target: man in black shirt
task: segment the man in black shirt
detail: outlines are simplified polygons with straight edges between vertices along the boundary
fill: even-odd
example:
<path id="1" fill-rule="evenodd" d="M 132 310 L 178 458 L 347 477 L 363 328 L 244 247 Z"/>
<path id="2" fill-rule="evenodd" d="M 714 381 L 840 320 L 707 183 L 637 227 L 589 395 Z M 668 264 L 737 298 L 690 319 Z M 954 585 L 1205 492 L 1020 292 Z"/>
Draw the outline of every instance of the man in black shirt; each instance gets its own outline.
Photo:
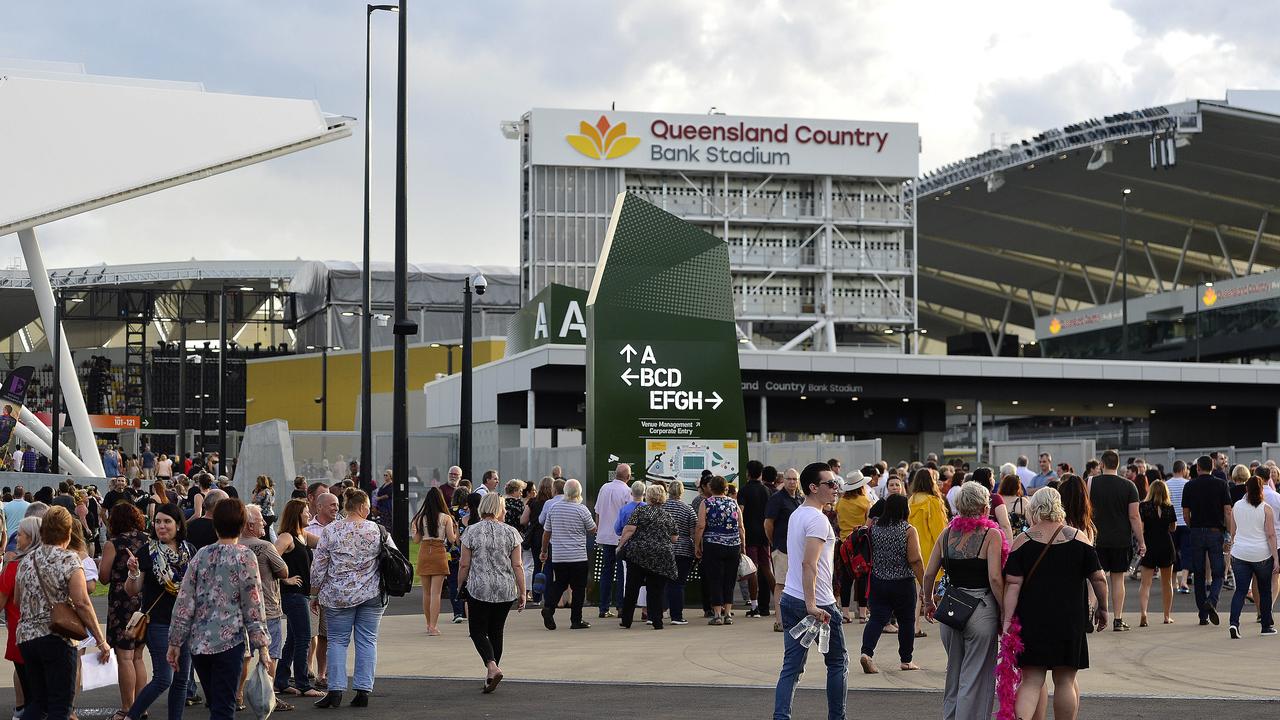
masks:
<path id="1" fill-rule="evenodd" d="M 804 502 L 800 489 L 800 474 L 795 468 L 788 468 L 783 474 L 783 488 L 771 495 L 766 505 L 763 529 L 771 549 L 771 567 L 774 580 L 774 595 L 781 597 L 786 578 L 788 561 L 787 552 L 787 526 L 790 514 Z M 775 622 L 774 627 L 775 632 L 782 632 L 782 627 L 779 622 Z"/>
<path id="2" fill-rule="evenodd" d="M 212 522 L 212 511 L 218 502 L 227 498 L 226 492 L 216 489 L 212 489 L 205 495 L 202 506 L 203 515 L 190 521 L 187 525 L 187 539 L 193 546 L 197 550 L 206 546 L 216 543 L 218 538 Z"/>
<path id="3" fill-rule="evenodd" d="M 1181 503 L 1184 517 L 1189 529 L 1190 569 L 1194 576 L 1194 591 L 1201 625 L 1218 625 L 1220 621 L 1216 608 L 1224 578 L 1224 551 L 1230 549 L 1230 542 L 1224 542 L 1224 531 L 1234 531 L 1230 494 L 1226 482 L 1214 476 L 1214 459 L 1208 456 L 1200 456 L 1196 462 L 1197 477 L 1184 486 Z M 1205 571 L 1205 558 L 1207 552 L 1213 581 L 1206 592 Z"/>
<path id="4" fill-rule="evenodd" d="M 738 493 L 742 511 L 746 537 L 746 554 L 755 564 L 758 570 L 758 608 L 748 613 L 748 617 L 760 617 L 769 615 L 770 601 L 775 581 L 772 572 L 771 551 L 769 541 L 764 531 L 766 508 L 771 492 L 763 483 L 762 478 L 764 467 L 759 461 L 751 460 L 747 465 L 748 481 Z"/>
<path id="5" fill-rule="evenodd" d="M 1106 450 L 1100 457 L 1103 473 L 1092 478 L 1089 485 L 1089 495 L 1096 529 L 1095 547 L 1103 570 L 1107 573 L 1110 593 L 1109 603 L 1114 612 L 1113 631 L 1129 631 L 1129 626 L 1123 621 L 1123 607 L 1125 599 L 1125 575 L 1129 572 L 1133 557 L 1133 544 L 1130 538 L 1136 538 L 1139 557 L 1145 553 L 1142 524 L 1138 512 L 1139 497 L 1136 486 L 1131 480 L 1118 476 L 1119 456 L 1114 450 Z"/>
<path id="6" fill-rule="evenodd" d="M 106 497 L 102 498 L 102 508 L 103 512 L 102 521 L 104 525 L 111 516 L 111 508 L 115 507 L 117 503 L 123 500 L 133 501 L 132 497 L 126 489 L 127 484 L 124 478 L 120 477 L 111 478 L 111 489 L 107 491 Z"/>

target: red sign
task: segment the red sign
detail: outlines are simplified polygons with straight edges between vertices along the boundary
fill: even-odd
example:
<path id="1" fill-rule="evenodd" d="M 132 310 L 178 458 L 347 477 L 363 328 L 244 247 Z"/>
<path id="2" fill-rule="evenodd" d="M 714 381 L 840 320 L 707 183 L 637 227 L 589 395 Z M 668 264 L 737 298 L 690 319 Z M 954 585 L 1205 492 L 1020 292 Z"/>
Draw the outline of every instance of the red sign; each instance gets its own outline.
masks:
<path id="1" fill-rule="evenodd" d="M 89 415 L 91 429 L 95 431 L 116 431 L 132 429 L 141 429 L 141 416 L 115 415 Z M 46 426 L 52 426 L 50 412 L 36 412 L 36 417 Z M 64 426 L 68 423 L 64 413 L 62 422 Z"/>

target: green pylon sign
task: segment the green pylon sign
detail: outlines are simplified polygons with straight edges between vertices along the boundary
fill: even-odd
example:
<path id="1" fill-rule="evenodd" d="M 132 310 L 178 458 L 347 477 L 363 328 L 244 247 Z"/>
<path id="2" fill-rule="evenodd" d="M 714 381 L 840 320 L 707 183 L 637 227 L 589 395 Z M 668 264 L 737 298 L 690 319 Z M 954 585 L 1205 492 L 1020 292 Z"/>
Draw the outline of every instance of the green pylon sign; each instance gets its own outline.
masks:
<path id="1" fill-rule="evenodd" d="M 628 193 L 618 197 L 587 302 L 587 497 L 608 480 L 619 462 L 631 464 L 634 477 L 657 481 L 680 480 L 692 488 L 706 469 L 734 483 L 748 460 L 728 250 L 725 242 Z"/>

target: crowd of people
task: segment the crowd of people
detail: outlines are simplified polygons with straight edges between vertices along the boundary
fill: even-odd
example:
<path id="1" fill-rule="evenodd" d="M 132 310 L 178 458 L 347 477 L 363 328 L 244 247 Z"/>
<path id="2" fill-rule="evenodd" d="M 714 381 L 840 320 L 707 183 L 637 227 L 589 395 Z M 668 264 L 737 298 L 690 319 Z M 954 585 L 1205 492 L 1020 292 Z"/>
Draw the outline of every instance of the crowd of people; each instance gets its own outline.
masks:
<path id="1" fill-rule="evenodd" d="M 488 470 L 474 486 L 456 466 L 424 496 L 411 522 L 427 637 L 439 637 L 443 600 L 448 598 L 453 624 L 465 624 L 485 670 L 480 691 L 491 694 L 503 679 L 504 630 L 511 611 L 539 605 L 543 626 L 557 631 L 556 611 L 567 606 L 571 631 L 611 617 L 626 630 L 639 621 L 656 631 L 690 623 L 684 600 L 689 583 L 697 582 L 706 624 L 732 627 L 740 595 L 746 618 L 769 618 L 784 643 L 773 717 L 788 718 L 795 688 L 811 648 L 825 655 L 829 717 L 843 718 L 849 660 L 844 625 L 861 624 L 858 663 L 866 674 L 883 672 L 875 651 L 883 634 L 897 635 L 898 673 L 919 670 L 914 646 L 936 628 L 947 655 L 944 718 L 1045 717 L 1052 679 L 1054 717 L 1074 718 L 1080 701 L 1076 673 L 1089 667 L 1088 632 L 1129 632 L 1124 580 L 1140 577 L 1138 627 L 1147 627 L 1151 588 L 1159 582 L 1163 624 L 1172 623 L 1173 594 L 1193 592 L 1200 625 L 1220 625 L 1220 593 L 1230 588 L 1228 637 L 1240 639 L 1245 604 L 1252 601 L 1261 636 L 1276 635 L 1271 607 L 1276 596 L 1280 469 L 1272 463 L 1230 467 L 1224 454 L 1176 462 L 1168 471 L 1108 450 L 1079 473 L 1043 454 L 1035 473 L 1026 457 L 994 470 L 936 461 L 868 464 L 845 474 L 838 458 L 781 471 L 752 460 L 740 484 L 705 472 L 688 503 L 684 483 L 639 481 L 622 462 L 589 502 L 583 484 L 555 469 L 535 485 Z M 386 605 L 379 549 L 392 540 L 376 519 L 380 493 L 371 498 L 349 477 L 331 484 L 296 479 L 288 500 L 262 475 L 245 501 L 225 477 L 177 472 L 145 484 L 117 475 L 104 496 L 69 481 L 31 493 L 21 486 L 2 489 L 7 549 L 0 581 L 20 718 L 72 717 L 78 664 L 75 640 L 92 635 L 97 654 L 117 656 L 120 707 L 113 720 L 141 720 L 163 695 L 170 720 L 202 701 L 218 719 L 243 709 L 246 673 L 257 662 L 274 678 L 278 712 L 293 709 L 288 698 L 314 698 L 316 707 L 367 706 L 373 689 L 379 624 Z M 108 586 L 104 632 L 88 598 L 99 582 Z M 599 570 L 594 618 L 585 613 L 593 566 Z"/>
<path id="2" fill-rule="evenodd" d="M 7 540 L 0 589 L 9 634 L 5 657 L 14 664 L 16 718 L 56 720 L 73 717 L 79 662 L 78 641 L 91 636 L 99 655 L 116 659 L 119 705 L 113 720 L 141 720 L 163 695 L 170 720 L 179 720 L 185 708 L 206 703 L 212 717 L 228 719 L 245 707 L 245 685 L 252 663 L 260 663 L 274 682 L 277 712 L 295 709 L 285 698 L 316 698 L 317 708 L 338 708 L 349 689 L 351 707 L 367 706 L 373 689 L 379 621 L 386 603 L 378 561 L 381 543 L 395 547 L 384 528 L 370 520 L 375 503 L 350 476 L 331 485 L 297 478 L 290 497 L 278 499 L 271 477 L 259 476 L 245 499 L 218 469 L 216 453 L 179 465 L 160 454 L 133 479 L 116 473 L 103 496 L 94 485 L 76 485 L 71 479 L 31 492 L 22 486 L 4 487 L 0 516 Z M 89 599 L 99 582 L 107 585 L 104 630 Z M 123 457 L 108 447 L 103 464 L 120 473 Z M 355 675 L 347 677 L 347 654 L 354 644 Z"/>

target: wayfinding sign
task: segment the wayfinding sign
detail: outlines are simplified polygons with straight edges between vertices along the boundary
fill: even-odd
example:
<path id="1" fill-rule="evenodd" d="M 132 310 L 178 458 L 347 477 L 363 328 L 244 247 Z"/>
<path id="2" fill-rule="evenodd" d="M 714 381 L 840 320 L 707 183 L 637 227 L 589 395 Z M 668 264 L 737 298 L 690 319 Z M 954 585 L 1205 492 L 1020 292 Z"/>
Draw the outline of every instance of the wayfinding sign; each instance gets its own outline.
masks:
<path id="1" fill-rule="evenodd" d="M 602 254 L 587 302 L 587 456 L 590 497 L 621 461 L 632 465 L 634 477 L 656 481 L 680 480 L 693 487 L 705 469 L 735 483 L 747 460 L 744 415 L 727 247 L 724 242 L 632 195 L 622 194 L 616 203 Z"/>

